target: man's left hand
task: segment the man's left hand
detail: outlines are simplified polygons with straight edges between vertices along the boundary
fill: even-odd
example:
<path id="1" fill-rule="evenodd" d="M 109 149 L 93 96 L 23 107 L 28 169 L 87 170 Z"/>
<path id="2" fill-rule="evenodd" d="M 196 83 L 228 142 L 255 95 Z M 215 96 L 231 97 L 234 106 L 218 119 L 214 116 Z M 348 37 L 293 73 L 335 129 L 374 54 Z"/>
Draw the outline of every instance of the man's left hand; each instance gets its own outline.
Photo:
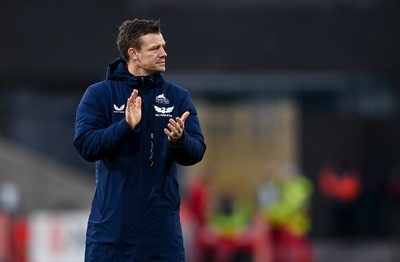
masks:
<path id="1" fill-rule="evenodd" d="M 182 138 L 184 130 L 184 125 L 185 121 L 190 114 L 187 110 L 181 117 L 176 117 L 175 121 L 173 118 L 170 119 L 168 124 L 168 128 L 164 128 L 164 132 L 167 136 L 169 141 L 175 143 L 180 142 Z"/>

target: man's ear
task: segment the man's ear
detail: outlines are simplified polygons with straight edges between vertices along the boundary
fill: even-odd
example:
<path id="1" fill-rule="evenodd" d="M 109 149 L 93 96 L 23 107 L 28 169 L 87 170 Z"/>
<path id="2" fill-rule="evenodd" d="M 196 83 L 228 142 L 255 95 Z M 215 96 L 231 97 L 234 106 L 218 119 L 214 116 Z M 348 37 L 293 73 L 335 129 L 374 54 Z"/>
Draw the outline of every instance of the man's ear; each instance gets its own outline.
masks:
<path id="1" fill-rule="evenodd" d="M 128 50 L 128 54 L 129 56 L 132 60 L 136 60 L 137 58 L 137 50 L 133 48 L 129 48 Z"/>

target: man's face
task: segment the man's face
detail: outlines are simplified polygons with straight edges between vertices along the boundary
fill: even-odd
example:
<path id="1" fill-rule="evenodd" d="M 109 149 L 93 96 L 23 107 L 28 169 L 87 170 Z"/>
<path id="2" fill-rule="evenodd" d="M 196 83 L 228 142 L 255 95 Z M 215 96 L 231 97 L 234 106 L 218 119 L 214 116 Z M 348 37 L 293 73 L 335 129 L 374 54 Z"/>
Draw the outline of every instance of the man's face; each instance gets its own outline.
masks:
<path id="1" fill-rule="evenodd" d="M 158 72 L 164 72 L 166 69 L 166 61 L 167 53 L 165 52 L 165 48 L 166 42 L 165 42 L 161 33 L 152 33 L 141 36 L 141 50 L 136 50 L 136 59 L 134 59 L 135 66 L 135 70 L 138 75 L 147 75 Z"/>

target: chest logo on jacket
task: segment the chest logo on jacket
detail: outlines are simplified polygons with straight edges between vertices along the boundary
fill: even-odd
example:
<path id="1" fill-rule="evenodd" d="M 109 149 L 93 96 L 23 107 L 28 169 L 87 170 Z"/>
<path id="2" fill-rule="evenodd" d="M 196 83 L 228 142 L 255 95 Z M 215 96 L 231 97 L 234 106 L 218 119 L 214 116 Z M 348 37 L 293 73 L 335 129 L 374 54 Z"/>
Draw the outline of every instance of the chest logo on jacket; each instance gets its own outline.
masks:
<path id="1" fill-rule="evenodd" d="M 165 105 L 169 104 L 169 99 L 166 98 L 164 94 L 163 94 L 156 96 L 155 100 L 156 102 L 156 103 L 160 104 L 164 104 Z"/>
<path id="2" fill-rule="evenodd" d="M 124 112 L 125 106 L 125 104 L 124 104 L 119 107 L 114 104 L 113 105 L 114 109 L 114 113 L 122 113 L 122 114 L 126 112 Z"/>
<path id="3" fill-rule="evenodd" d="M 174 108 L 174 106 L 168 107 L 159 107 L 155 105 L 154 104 L 154 108 L 156 113 L 155 115 L 157 116 L 166 117 L 172 117 L 172 114 L 171 114 Z"/>
<path id="4" fill-rule="evenodd" d="M 172 116 L 172 114 L 171 114 L 174 108 L 174 106 L 167 107 L 154 105 L 155 115 L 155 116 L 162 117 L 167 117 L 171 118 Z M 164 105 L 168 105 L 170 102 L 168 98 L 166 98 L 164 94 L 163 94 L 156 96 L 155 101 L 158 104 Z"/>

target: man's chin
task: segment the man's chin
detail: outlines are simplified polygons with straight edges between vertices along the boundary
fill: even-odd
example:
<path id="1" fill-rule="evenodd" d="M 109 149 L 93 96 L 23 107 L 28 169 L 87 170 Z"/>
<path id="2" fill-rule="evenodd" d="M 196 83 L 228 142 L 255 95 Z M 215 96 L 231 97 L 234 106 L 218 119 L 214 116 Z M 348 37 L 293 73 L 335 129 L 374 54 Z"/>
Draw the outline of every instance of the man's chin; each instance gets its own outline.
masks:
<path id="1" fill-rule="evenodd" d="M 152 73 L 161 73 L 166 71 L 166 67 L 164 66 L 158 66 L 160 67 L 155 67 L 152 71 Z"/>

